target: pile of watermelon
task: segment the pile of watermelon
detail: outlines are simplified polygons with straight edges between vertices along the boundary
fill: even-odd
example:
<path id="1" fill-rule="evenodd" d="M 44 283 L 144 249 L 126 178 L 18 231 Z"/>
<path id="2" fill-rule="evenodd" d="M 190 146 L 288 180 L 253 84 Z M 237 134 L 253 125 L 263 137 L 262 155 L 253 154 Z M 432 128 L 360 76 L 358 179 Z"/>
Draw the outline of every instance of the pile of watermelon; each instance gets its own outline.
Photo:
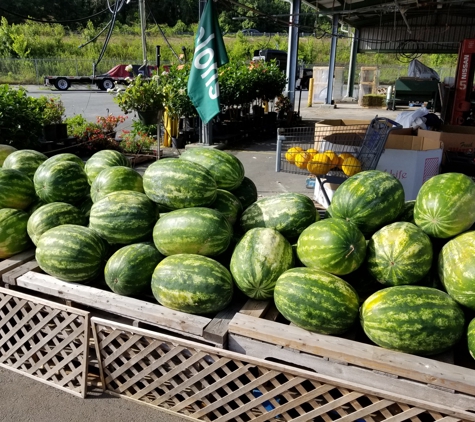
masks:
<path id="1" fill-rule="evenodd" d="M 73 154 L 60 154 L 49 158 L 35 151 L 0 151 L 3 166 L 0 170 L 0 258 L 6 258 L 35 245 L 38 264 L 47 273 L 64 281 L 90 284 L 104 282 L 116 294 L 146 299 L 150 293 L 163 306 L 191 314 L 212 315 L 243 296 L 259 300 L 272 300 L 284 318 L 302 328 L 322 334 L 339 335 L 360 324 L 369 339 L 379 346 L 408 353 L 430 355 L 443 351 L 465 339 L 473 356 L 475 352 L 475 233 L 475 183 L 465 175 L 452 173 L 435 176 L 424 184 L 415 201 L 405 202 L 402 184 L 391 175 L 376 170 L 359 172 L 346 180 L 335 193 L 331 205 L 322 218 L 310 197 L 296 193 L 283 193 L 258 199 L 256 184 L 246 177 L 242 163 L 233 155 L 216 149 L 198 147 L 186 150 L 179 158 L 168 158 L 153 162 L 142 175 L 132 169 L 126 157 L 116 151 L 100 151 L 85 162 Z"/>

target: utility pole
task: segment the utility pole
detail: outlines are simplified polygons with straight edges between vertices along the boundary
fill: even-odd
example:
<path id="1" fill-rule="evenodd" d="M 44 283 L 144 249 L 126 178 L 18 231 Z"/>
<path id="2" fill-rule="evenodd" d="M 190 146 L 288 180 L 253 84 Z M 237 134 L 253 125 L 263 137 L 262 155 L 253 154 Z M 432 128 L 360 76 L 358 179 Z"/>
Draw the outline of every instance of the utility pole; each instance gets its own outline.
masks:
<path id="1" fill-rule="evenodd" d="M 143 57 L 143 66 L 144 68 L 147 64 L 147 56 L 146 35 L 145 33 L 146 29 L 146 15 L 145 0 L 139 0 L 139 11 L 141 26 L 142 49 Z"/>

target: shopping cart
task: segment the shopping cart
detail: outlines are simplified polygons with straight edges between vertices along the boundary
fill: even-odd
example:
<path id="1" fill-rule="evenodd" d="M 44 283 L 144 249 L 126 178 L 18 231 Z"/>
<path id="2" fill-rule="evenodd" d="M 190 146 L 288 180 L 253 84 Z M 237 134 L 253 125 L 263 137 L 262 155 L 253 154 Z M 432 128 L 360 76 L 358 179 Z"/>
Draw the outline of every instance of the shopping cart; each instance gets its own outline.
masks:
<path id="1" fill-rule="evenodd" d="M 362 124 L 343 126 L 326 126 L 283 128 L 279 128 L 277 134 L 276 171 L 307 175 L 314 174 L 328 205 L 331 202 L 324 187 L 325 183 L 340 184 L 349 177 L 361 171 L 375 169 L 382 153 L 389 134 L 392 130 L 402 128 L 400 124 L 386 118 L 376 116 L 369 124 Z"/>

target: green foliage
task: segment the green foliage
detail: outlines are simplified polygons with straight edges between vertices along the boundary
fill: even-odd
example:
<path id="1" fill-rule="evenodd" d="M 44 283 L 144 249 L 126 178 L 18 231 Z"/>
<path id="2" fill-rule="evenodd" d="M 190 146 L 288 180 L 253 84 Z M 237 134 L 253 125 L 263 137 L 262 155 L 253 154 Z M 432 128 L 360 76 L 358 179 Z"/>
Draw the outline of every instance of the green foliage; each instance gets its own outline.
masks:
<path id="1" fill-rule="evenodd" d="M 157 141 L 154 137 L 157 131 L 157 125 L 146 125 L 137 119 L 132 122 L 132 130 L 129 131 L 125 130 L 122 131 L 120 146 L 123 152 L 127 153 L 136 154 L 145 153 L 150 151 Z"/>
<path id="2" fill-rule="evenodd" d="M 37 100 L 39 109 L 42 113 L 43 125 L 56 124 L 62 123 L 65 115 L 65 108 L 63 103 L 60 97 L 52 97 L 40 96 Z"/>
<path id="3" fill-rule="evenodd" d="M 167 112 L 171 117 L 178 118 L 182 116 L 187 117 L 192 117 L 197 116 L 197 112 L 187 93 L 187 87 L 191 66 L 190 64 L 178 65 L 170 66 L 169 71 L 161 75 L 161 82 L 164 86 L 164 91 L 168 99 L 166 103 Z"/>
<path id="4" fill-rule="evenodd" d="M 7 85 L 0 85 L 0 143 L 11 145 L 18 149 L 33 148 L 38 144 L 38 140 L 42 133 L 43 117 L 43 113 L 44 109 L 39 101 L 35 98 L 28 96 L 27 92 L 24 88 L 14 89 Z"/>

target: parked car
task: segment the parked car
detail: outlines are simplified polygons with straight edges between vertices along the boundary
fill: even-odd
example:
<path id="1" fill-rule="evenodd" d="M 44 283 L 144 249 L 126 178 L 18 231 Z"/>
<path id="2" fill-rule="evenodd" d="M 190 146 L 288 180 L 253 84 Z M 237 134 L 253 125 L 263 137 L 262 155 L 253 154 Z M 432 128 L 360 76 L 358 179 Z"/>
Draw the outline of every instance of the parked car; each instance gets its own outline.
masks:
<path id="1" fill-rule="evenodd" d="M 244 35 L 256 36 L 260 36 L 264 34 L 255 29 L 244 29 L 240 32 Z"/>

